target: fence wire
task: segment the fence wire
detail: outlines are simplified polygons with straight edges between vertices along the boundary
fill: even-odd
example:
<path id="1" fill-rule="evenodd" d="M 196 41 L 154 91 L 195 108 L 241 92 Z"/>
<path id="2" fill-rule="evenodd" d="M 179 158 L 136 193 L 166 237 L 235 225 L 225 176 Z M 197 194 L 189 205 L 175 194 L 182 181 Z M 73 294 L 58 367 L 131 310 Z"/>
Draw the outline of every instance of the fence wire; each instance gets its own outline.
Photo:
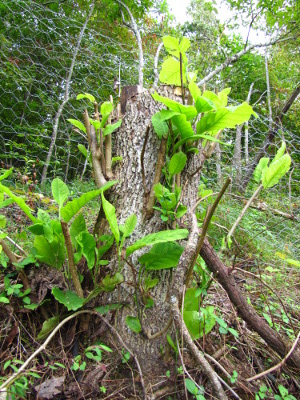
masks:
<path id="1" fill-rule="evenodd" d="M 39 192 L 42 169 L 48 153 L 55 117 L 64 98 L 66 82 L 80 33 L 85 23 L 86 14 L 67 2 L 56 10 L 43 5 L 41 1 L 2 0 L 0 7 L 0 142 L 1 149 L 0 156 L 1 169 L 15 167 L 14 184 L 21 186 L 32 184 Z M 132 33 L 131 40 L 109 33 L 103 20 L 103 28 L 94 29 L 93 21 L 89 21 L 80 44 L 70 82 L 70 100 L 65 104 L 59 121 L 58 132 L 48 172 L 48 179 L 58 176 L 70 184 L 77 179 L 91 179 L 90 171 L 85 172 L 85 159 L 76 146 L 84 140 L 71 126 L 66 120 L 70 118 L 80 119 L 83 108 L 83 104 L 75 100 L 78 93 L 91 93 L 100 101 L 106 101 L 112 93 L 118 98 L 113 88 L 114 82 L 121 69 L 121 85 L 136 84 L 138 75 L 138 60 L 137 47 Z M 292 132 L 280 126 L 275 142 L 271 149 L 274 155 L 282 140 L 287 143 L 287 148 L 294 161 L 290 173 L 273 188 L 262 193 L 260 200 L 268 205 L 267 211 L 252 210 L 239 227 L 238 232 L 260 248 L 262 235 L 265 248 L 273 255 L 277 250 L 288 254 L 290 258 L 300 259 L 299 226 L 297 221 L 274 215 L 273 209 L 299 216 L 299 187 L 300 173 L 298 161 L 300 157 L 299 132 Z M 215 190 L 220 184 L 220 178 L 230 175 L 236 176 L 236 168 L 233 164 L 233 147 L 222 147 L 208 162 L 204 172 L 207 179 L 206 186 Z M 269 128 L 269 119 L 260 114 L 258 119 L 251 119 L 249 123 L 249 156 L 251 161 L 260 147 Z M 231 198 L 233 207 L 219 210 L 220 225 L 231 226 L 243 206 L 242 201 Z M 153 80 L 154 54 L 145 54 L 145 70 L 146 84 L 150 85 Z M 242 131 L 242 159 L 240 169 L 241 177 L 245 174 L 248 167 L 245 162 L 245 135 Z M 224 140 L 233 144 L 235 139 L 235 131 L 231 130 L 225 133 Z M 246 196 L 250 196 L 255 187 L 250 184 Z"/>

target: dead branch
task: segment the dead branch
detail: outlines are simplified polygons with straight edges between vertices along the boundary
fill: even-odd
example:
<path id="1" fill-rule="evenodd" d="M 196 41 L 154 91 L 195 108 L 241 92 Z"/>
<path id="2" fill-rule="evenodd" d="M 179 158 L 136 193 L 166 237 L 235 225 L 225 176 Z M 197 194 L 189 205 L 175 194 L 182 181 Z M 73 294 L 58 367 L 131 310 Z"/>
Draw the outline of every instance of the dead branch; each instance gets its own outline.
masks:
<path id="1" fill-rule="evenodd" d="M 290 40 L 290 36 L 286 38 L 280 39 L 276 39 L 269 42 L 255 45 L 250 45 L 248 46 L 244 49 L 225 60 L 225 62 L 218 66 L 215 70 L 211 72 L 207 75 L 200 81 L 196 85 L 201 86 L 203 85 L 209 81 L 216 75 L 228 66 L 236 62 L 244 55 L 250 51 L 256 48 L 266 47 L 271 46 L 277 43 L 284 41 Z"/>
<path id="2" fill-rule="evenodd" d="M 264 339 L 267 344 L 281 356 L 285 356 L 292 345 L 282 338 L 278 333 L 271 329 L 265 320 L 259 316 L 252 306 L 248 304 L 245 298 L 241 292 L 234 278 L 230 273 L 230 269 L 226 267 L 215 252 L 213 248 L 206 238 L 203 244 L 200 254 L 212 272 L 216 275 L 217 279 L 226 291 L 231 301 L 236 308 L 239 315 L 246 323 Z M 298 352 L 294 352 L 287 361 L 293 366 L 300 367 L 300 355 Z"/>
<path id="3" fill-rule="evenodd" d="M 248 382 L 252 382 L 254 380 L 261 378 L 266 375 L 282 367 L 297 347 L 300 337 L 300 332 L 299 332 L 296 339 L 293 344 L 290 350 L 286 356 L 281 361 L 281 362 L 265 371 L 250 378 L 246 379 Z"/>

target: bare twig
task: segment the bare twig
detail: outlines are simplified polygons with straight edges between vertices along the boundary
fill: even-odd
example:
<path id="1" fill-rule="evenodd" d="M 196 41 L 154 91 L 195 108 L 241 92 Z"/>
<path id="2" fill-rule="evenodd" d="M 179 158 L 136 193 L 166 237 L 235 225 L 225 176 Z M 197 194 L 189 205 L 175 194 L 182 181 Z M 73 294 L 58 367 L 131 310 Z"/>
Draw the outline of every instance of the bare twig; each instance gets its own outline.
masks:
<path id="1" fill-rule="evenodd" d="M 121 10 L 121 14 L 123 21 L 124 25 L 125 25 L 132 30 L 136 38 L 138 46 L 139 52 L 139 85 L 142 89 L 143 85 L 143 77 L 144 61 L 143 50 L 142 41 L 139 28 L 135 19 L 128 6 L 125 4 L 120 0 L 115 0 L 119 5 L 125 9 L 129 16 L 131 22 L 129 24 L 125 22 L 123 14 Z"/>
<path id="2" fill-rule="evenodd" d="M 158 47 L 155 55 L 154 62 L 154 74 L 155 76 L 153 86 L 154 90 L 157 87 L 159 78 L 158 69 L 158 65 L 159 55 L 161 50 L 163 46 L 163 42 L 161 42 Z"/>
<path id="3" fill-rule="evenodd" d="M 286 41 L 292 39 L 289 37 L 281 39 L 280 40 L 276 39 L 269 42 L 260 44 L 247 46 L 247 47 L 234 55 L 228 58 L 225 62 L 220 65 L 214 70 L 207 75 L 200 81 L 196 85 L 201 86 L 211 80 L 214 76 L 220 72 L 228 66 L 238 61 L 243 55 L 256 48 L 267 47 L 283 41 Z"/>
<path id="4" fill-rule="evenodd" d="M 92 314 L 96 314 L 92 311 L 88 310 L 80 310 L 82 311 L 78 311 L 66 318 L 56 326 L 56 327 L 50 334 L 43 344 L 24 362 L 17 372 L 16 372 L 7 379 L 0 387 L 0 393 L 6 388 L 10 386 L 17 378 L 27 367 L 34 358 L 40 353 L 44 350 L 51 340 L 60 329 L 65 323 L 79 315 L 86 313 Z"/>
<path id="5" fill-rule="evenodd" d="M 239 216 L 236 220 L 228 234 L 226 238 L 226 242 L 228 243 L 236 228 L 242 219 L 248 209 L 252 203 L 258 195 L 262 188 L 263 188 L 262 184 L 260 184 L 247 203 L 241 212 Z"/>
<path id="6" fill-rule="evenodd" d="M 65 92 L 61 103 L 55 116 L 53 127 L 52 135 L 48 152 L 44 165 L 42 173 L 41 181 L 41 185 L 44 186 L 46 181 L 48 168 L 50 163 L 57 136 L 59 121 L 62 113 L 65 106 L 68 102 L 70 97 L 69 98 L 69 93 L 70 85 L 72 80 L 73 72 L 78 52 L 86 29 L 89 20 L 92 14 L 94 9 L 95 1 L 93 1 L 90 6 L 90 10 L 83 25 L 79 34 L 76 46 L 73 52 L 73 55 L 71 63 L 65 83 Z"/>
<path id="7" fill-rule="evenodd" d="M 250 378 L 246 379 L 246 381 L 251 382 L 254 380 L 261 378 L 266 375 L 280 368 L 284 365 L 287 360 L 292 354 L 296 348 L 298 344 L 300 337 L 300 330 L 299 332 L 296 339 L 293 344 L 290 350 L 286 355 L 281 361 L 281 362 L 267 370 Z"/>
<path id="8" fill-rule="evenodd" d="M 219 381 L 219 377 L 205 358 L 199 350 L 192 340 L 183 320 L 178 305 L 178 300 L 173 298 L 171 299 L 172 303 L 171 306 L 172 310 L 172 314 L 175 322 L 175 324 L 182 334 L 184 340 L 191 351 L 193 355 L 197 361 L 201 366 L 204 372 L 209 379 L 213 387 L 214 392 L 216 397 L 220 400 L 226 400 L 228 399 Z"/>
<path id="9" fill-rule="evenodd" d="M 122 346 L 128 351 L 135 361 L 136 364 L 139 372 L 140 378 L 140 382 L 142 387 L 144 399 L 147 400 L 145 385 L 141 368 L 137 357 L 129 348 L 125 343 L 120 335 L 114 327 L 99 313 L 96 313 L 100 318 L 111 330 L 118 339 Z"/>
<path id="10" fill-rule="evenodd" d="M 5 236 L 5 239 L 8 241 L 16 248 L 25 256 L 27 256 L 27 253 L 23 250 L 24 249 L 20 246 L 8 236 Z M 0 229 L 0 233 L 4 233 L 1 231 Z"/>

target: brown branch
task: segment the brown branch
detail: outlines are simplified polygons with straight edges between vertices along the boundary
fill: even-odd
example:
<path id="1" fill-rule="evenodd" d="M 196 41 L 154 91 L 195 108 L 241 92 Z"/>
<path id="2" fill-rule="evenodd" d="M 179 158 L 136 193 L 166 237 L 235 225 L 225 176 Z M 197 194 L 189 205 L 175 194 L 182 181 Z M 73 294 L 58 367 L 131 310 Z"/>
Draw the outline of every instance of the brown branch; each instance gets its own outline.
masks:
<path id="1" fill-rule="evenodd" d="M 291 345 L 281 337 L 278 333 L 271 329 L 265 320 L 259 316 L 253 307 L 247 303 L 247 301 L 241 292 L 234 278 L 230 273 L 230 269 L 225 266 L 213 249 L 207 239 L 205 239 L 200 254 L 206 263 L 209 269 L 216 275 L 219 282 L 223 287 L 227 293 L 232 303 L 236 308 L 239 315 L 246 323 L 264 339 L 267 344 L 281 356 L 285 356 Z M 295 352 L 288 360 L 289 363 L 294 366 L 300 367 L 300 353 Z"/>
<path id="2" fill-rule="evenodd" d="M 77 269 L 74 262 L 74 255 L 71 240 L 68 226 L 66 222 L 62 221 L 61 220 L 62 231 L 65 239 L 66 249 L 67 247 L 68 261 L 69 271 L 71 275 L 72 279 L 77 295 L 82 298 L 84 297 L 83 292 L 78 276 Z"/>
<path id="3" fill-rule="evenodd" d="M 270 212 L 275 215 L 277 215 L 283 217 L 287 219 L 293 220 L 297 220 L 297 218 L 295 215 L 286 213 L 280 210 L 275 209 L 271 208 L 265 203 L 262 203 L 258 202 L 260 203 L 250 205 L 250 208 L 253 208 L 263 212 Z M 241 199 L 245 203 L 249 200 L 244 197 L 231 193 L 229 195 L 237 199 Z"/>
<path id="4" fill-rule="evenodd" d="M 186 279 L 185 282 L 186 287 L 188 287 L 189 282 L 192 275 L 194 266 L 203 244 L 205 239 L 209 224 L 214 213 L 220 201 L 226 190 L 231 182 L 231 178 L 227 178 L 227 179 L 220 192 L 219 193 L 212 206 L 207 209 L 207 213 L 204 221 L 203 224 L 201 235 L 199 239 L 194 257 L 187 273 Z"/>
<path id="5" fill-rule="evenodd" d="M 94 174 L 94 180 L 97 187 L 99 188 L 101 187 L 107 182 L 104 176 L 102 171 L 101 160 L 101 151 L 98 147 L 95 129 L 90 123 L 89 119 L 89 115 L 86 109 L 84 110 L 83 117 L 84 123 L 86 130 L 88 140 L 91 153 L 93 170 Z"/>

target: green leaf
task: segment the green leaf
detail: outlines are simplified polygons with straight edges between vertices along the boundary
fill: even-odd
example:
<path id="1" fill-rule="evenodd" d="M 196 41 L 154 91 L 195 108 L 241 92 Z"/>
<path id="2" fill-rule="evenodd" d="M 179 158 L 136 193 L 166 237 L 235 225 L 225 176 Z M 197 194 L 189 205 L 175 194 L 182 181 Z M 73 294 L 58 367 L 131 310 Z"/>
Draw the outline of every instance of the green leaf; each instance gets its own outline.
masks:
<path id="1" fill-rule="evenodd" d="M 109 292 L 114 290 L 116 285 L 117 285 L 121 284 L 124 280 L 124 276 L 120 273 L 116 273 L 116 274 L 112 276 L 108 275 L 101 281 L 100 287 L 102 291 Z"/>
<path id="2" fill-rule="evenodd" d="M 110 249 L 113 244 L 114 240 L 114 237 L 111 235 L 106 235 L 108 236 L 104 239 L 103 237 L 100 237 L 100 240 L 105 243 L 105 244 L 98 249 L 98 257 L 100 260 L 102 256 Z"/>
<path id="3" fill-rule="evenodd" d="M 299 267 L 300 269 L 300 261 L 289 258 L 287 258 L 286 261 L 287 263 L 296 267 Z"/>
<path id="4" fill-rule="evenodd" d="M 95 129 L 96 131 L 100 129 L 101 128 L 101 124 L 100 121 L 91 119 L 89 119 L 90 123 Z"/>
<path id="5" fill-rule="evenodd" d="M 131 316 L 127 316 L 125 322 L 126 324 L 133 332 L 138 333 L 142 331 L 141 323 L 140 322 L 138 318 Z"/>
<path id="6" fill-rule="evenodd" d="M 166 137 L 168 137 L 167 136 L 169 129 L 168 124 L 162 119 L 162 115 L 161 112 L 158 112 L 154 114 L 151 119 L 153 126 L 155 132 L 159 138 Z"/>
<path id="7" fill-rule="evenodd" d="M 185 166 L 187 161 L 187 157 L 185 153 L 181 152 L 178 152 L 173 155 L 168 166 L 168 169 L 171 176 L 178 174 L 183 170 Z"/>
<path id="8" fill-rule="evenodd" d="M 88 155 L 88 152 L 85 146 L 81 144 L 77 144 L 79 145 L 77 146 L 79 150 L 84 156 L 86 159 Z"/>
<path id="9" fill-rule="evenodd" d="M 159 112 L 161 115 L 161 120 L 164 121 L 171 119 L 172 117 L 176 115 L 180 115 L 180 113 L 172 110 L 167 109 L 163 109 Z"/>
<path id="10" fill-rule="evenodd" d="M 65 222 L 69 222 L 74 215 L 84 206 L 91 200 L 93 199 L 114 185 L 118 181 L 109 181 L 99 189 L 93 190 L 84 194 L 80 197 L 69 202 L 63 207 L 61 209 L 61 216 Z"/>
<path id="11" fill-rule="evenodd" d="M 109 304 L 94 308 L 96 309 L 94 310 L 102 315 L 104 315 L 106 314 L 110 311 L 117 310 L 123 307 L 123 305 L 119 303 L 115 303 L 113 304 Z"/>
<path id="12" fill-rule="evenodd" d="M 77 128 L 85 133 L 86 133 L 86 129 L 83 123 L 75 119 L 67 119 L 67 121 L 71 123 L 73 126 L 77 127 Z"/>
<path id="13" fill-rule="evenodd" d="M 268 323 L 270 327 L 273 327 L 273 323 L 271 318 L 268 314 L 264 313 L 263 314 L 264 317 Z"/>
<path id="14" fill-rule="evenodd" d="M 5 207 L 13 203 L 14 201 L 15 200 L 8 198 L 10 199 L 3 200 L 5 201 L 0 201 L 0 209 Z"/>
<path id="15" fill-rule="evenodd" d="M 1 293 L 0 296 L 0 303 L 8 304 L 10 303 L 9 299 L 5 296 L 5 293 Z"/>
<path id="16" fill-rule="evenodd" d="M 159 76 L 160 81 L 166 84 L 170 85 L 181 86 L 181 85 L 180 62 L 174 58 L 173 57 L 169 57 L 163 62 Z M 185 72 L 186 68 L 184 64 L 183 65 L 183 75 L 182 73 L 183 84 L 187 83 L 186 82 L 186 74 Z"/>
<path id="17" fill-rule="evenodd" d="M 8 195 L 21 209 L 28 217 L 33 223 L 38 222 L 37 218 L 32 214 L 31 209 L 30 209 L 22 198 L 15 195 L 5 186 L 1 184 L 0 185 L 0 192 L 2 192 Z"/>
<path id="18" fill-rule="evenodd" d="M 181 139 L 188 138 L 192 137 L 194 134 L 194 132 L 190 121 L 187 121 L 186 116 L 183 114 L 179 114 L 181 115 L 174 115 L 176 116 L 172 117 L 172 121 L 177 128 L 179 132 Z"/>
<path id="19" fill-rule="evenodd" d="M 86 226 L 84 218 L 81 212 L 74 220 L 71 225 L 70 228 L 70 235 L 72 243 L 75 248 L 77 248 L 77 242 L 76 237 L 80 235 L 82 232 L 86 231 Z"/>
<path id="20" fill-rule="evenodd" d="M 195 102 L 195 106 L 198 112 L 198 113 L 202 113 L 210 111 L 216 108 L 215 104 L 211 101 L 201 96 L 200 98 L 199 96 Z"/>
<path id="21" fill-rule="evenodd" d="M 231 88 L 226 88 L 224 89 L 218 93 L 219 103 L 221 107 L 223 107 L 227 106 L 228 100 L 228 95 L 231 91 Z"/>
<path id="22" fill-rule="evenodd" d="M 186 291 L 184 299 L 184 310 L 187 311 L 199 311 L 199 303 L 200 299 L 199 296 L 196 296 L 197 292 L 197 288 L 190 288 L 186 290 Z"/>
<path id="23" fill-rule="evenodd" d="M 50 225 L 51 221 L 50 215 L 46 211 L 42 209 L 38 209 L 38 211 L 37 215 L 38 219 L 44 223 L 45 224 Z"/>
<path id="24" fill-rule="evenodd" d="M 111 231 L 115 238 L 117 245 L 119 244 L 120 236 L 117 220 L 115 212 L 115 207 L 106 200 L 103 194 L 101 192 L 102 204 L 105 215 L 110 227 Z"/>
<path id="25" fill-rule="evenodd" d="M 186 326 L 193 340 L 199 339 L 200 337 L 200 323 L 201 319 L 200 315 L 198 311 L 183 311 L 183 319 Z"/>
<path id="26" fill-rule="evenodd" d="M 253 178 L 257 184 L 258 183 L 262 180 L 261 179 L 263 174 L 263 170 L 264 172 L 268 166 L 270 159 L 266 157 L 262 157 L 264 158 L 261 158 L 258 164 L 255 169 L 255 170 L 253 174 Z"/>
<path id="27" fill-rule="evenodd" d="M 172 349 L 173 349 L 176 355 L 178 353 L 178 351 L 177 347 L 176 347 L 174 342 L 170 336 L 170 335 L 167 334 L 167 340 Z"/>
<path id="28" fill-rule="evenodd" d="M 69 194 L 69 190 L 67 186 L 61 179 L 57 178 L 56 178 L 52 181 L 51 185 L 52 193 L 54 199 L 59 206 L 60 209 L 68 198 L 70 193 Z"/>
<path id="29" fill-rule="evenodd" d="M 42 223 L 37 223 L 28 227 L 28 230 L 35 235 L 43 235 L 44 233 L 44 224 Z"/>
<path id="30" fill-rule="evenodd" d="M 0 215 L 0 229 L 4 229 L 6 225 L 6 217 L 4 215 Z"/>
<path id="31" fill-rule="evenodd" d="M 88 268 L 91 269 L 94 267 L 95 263 L 95 259 L 96 253 L 95 255 L 96 246 L 96 242 L 93 236 L 88 232 L 82 232 L 76 239 L 79 244 L 81 245 L 82 249 L 82 253 L 86 259 L 87 261 Z"/>
<path id="32" fill-rule="evenodd" d="M 84 99 L 88 99 L 93 105 L 96 101 L 94 96 L 88 93 L 83 93 L 85 94 L 81 94 L 77 95 L 76 100 Z"/>
<path id="33" fill-rule="evenodd" d="M 281 146 L 278 150 L 271 164 L 275 162 L 283 156 L 285 152 L 286 148 L 286 144 L 283 140 Z"/>
<path id="34" fill-rule="evenodd" d="M 187 229 L 178 229 L 174 230 L 170 230 L 162 231 L 155 233 L 154 233 L 147 235 L 141 239 L 136 241 L 134 244 L 127 248 L 126 252 L 126 256 L 130 255 L 137 250 L 146 246 L 152 246 L 158 243 L 173 242 L 179 240 L 181 240 L 187 238 L 188 234 L 189 233 Z"/>
<path id="35" fill-rule="evenodd" d="M 263 174 L 262 179 L 262 183 L 264 188 L 270 188 L 277 184 L 282 177 L 289 171 L 291 163 L 291 158 L 289 154 L 285 154 L 276 161 L 272 163 L 271 164 L 265 171 Z"/>
<path id="36" fill-rule="evenodd" d="M 5 171 L 0 177 L 0 181 L 1 181 L 7 178 L 12 174 L 13 170 L 13 168 L 9 168 L 11 169 Z"/>
<path id="37" fill-rule="evenodd" d="M 182 104 L 170 99 L 169 98 L 158 95 L 156 91 L 152 96 L 155 100 L 160 102 L 167 106 L 169 109 L 174 111 L 185 115 L 187 120 L 191 120 L 197 115 L 197 111 L 195 107 L 194 106 L 186 105 L 182 105 Z"/>
<path id="38" fill-rule="evenodd" d="M 201 95 L 201 91 L 198 86 L 195 82 L 191 82 L 189 85 L 189 89 L 190 93 L 196 103 L 197 97 L 198 99 Z"/>
<path id="39" fill-rule="evenodd" d="M 195 141 L 201 139 L 209 140 L 210 141 L 219 143 L 226 146 L 231 146 L 231 144 L 229 144 L 218 139 L 212 136 L 204 134 L 200 134 L 202 135 L 194 135 L 181 140 L 175 144 L 174 149 L 175 151 L 186 142 L 190 140 Z"/>
<path id="40" fill-rule="evenodd" d="M 35 236 L 34 243 L 34 247 L 37 252 L 35 258 L 46 264 L 55 268 L 60 269 L 65 261 L 64 242 L 61 236 L 54 236 L 53 240 L 50 244 L 44 236 Z"/>
<path id="41" fill-rule="evenodd" d="M 130 236 L 133 232 L 136 226 L 137 222 L 137 217 L 135 214 L 131 214 L 126 220 L 124 226 L 123 233 L 123 237 L 126 238 Z"/>
<path id="42" fill-rule="evenodd" d="M 180 204 L 177 209 L 176 214 L 176 218 L 180 219 L 178 218 L 180 218 L 184 215 L 185 215 L 187 211 L 187 207 L 183 205 Z"/>
<path id="43" fill-rule="evenodd" d="M 38 340 L 41 340 L 46 338 L 54 329 L 58 324 L 59 322 L 59 316 L 55 316 L 53 317 L 52 317 L 43 322 L 42 328 L 40 332 L 37 337 Z"/>
<path id="44" fill-rule="evenodd" d="M 190 40 L 184 37 L 183 38 L 179 45 L 179 51 L 182 53 L 186 52 L 190 47 L 191 45 Z"/>
<path id="45" fill-rule="evenodd" d="M 195 384 L 191 379 L 185 379 L 185 384 L 187 389 L 191 394 L 196 395 L 198 394 L 198 389 Z"/>
<path id="46" fill-rule="evenodd" d="M 109 101 L 102 103 L 101 108 L 101 113 L 102 117 L 101 122 L 101 126 L 99 127 L 103 128 L 105 125 L 110 115 L 113 110 L 113 103 Z"/>
<path id="47" fill-rule="evenodd" d="M 154 245 L 150 250 L 150 251 L 142 255 L 138 260 L 142 265 L 145 265 L 146 270 L 157 270 L 173 268 L 177 266 L 181 255 L 184 249 L 183 247 L 176 243 L 172 242 L 165 243 L 159 243 Z"/>
<path id="48" fill-rule="evenodd" d="M 167 52 L 179 51 L 180 50 L 179 45 L 179 39 L 171 36 L 164 36 L 163 39 L 164 46 Z"/>
<path id="49" fill-rule="evenodd" d="M 219 97 L 214 92 L 210 91 L 204 91 L 202 95 L 202 97 L 206 100 L 207 100 L 212 104 L 214 105 L 214 108 L 218 107 L 222 107 L 220 103 Z"/>
<path id="50" fill-rule="evenodd" d="M 65 306 L 68 310 L 69 311 L 75 311 L 83 306 L 83 305 L 86 300 L 78 296 L 75 292 L 68 290 L 65 292 L 56 287 L 52 289 L 52 293 L 56 300 Z"/>
<path id="51" fill-rule="evenodd" d="M 205 132 L 216 133 L 220 130 L 227 128 L 234 128 L 235 126 L 247 121 L 250 119 L 251 115 L 256 115 L 251 106 L 245 102 L 240 105 L 236 107 L 220 108 L 216 112 L 211 111 L 205 115 L 201 119 L 197 124 L 197 135 Z"/>
<path id="52" fill-rule="evenodd" d="M 121 119 L 116 122 L 117 123 L 107 125 L 104 129 L 103 131 L 103 135 L 104 137 L 112 133 L 118 129 L 121 125 L 122 123 L 122 119 Z"/>

